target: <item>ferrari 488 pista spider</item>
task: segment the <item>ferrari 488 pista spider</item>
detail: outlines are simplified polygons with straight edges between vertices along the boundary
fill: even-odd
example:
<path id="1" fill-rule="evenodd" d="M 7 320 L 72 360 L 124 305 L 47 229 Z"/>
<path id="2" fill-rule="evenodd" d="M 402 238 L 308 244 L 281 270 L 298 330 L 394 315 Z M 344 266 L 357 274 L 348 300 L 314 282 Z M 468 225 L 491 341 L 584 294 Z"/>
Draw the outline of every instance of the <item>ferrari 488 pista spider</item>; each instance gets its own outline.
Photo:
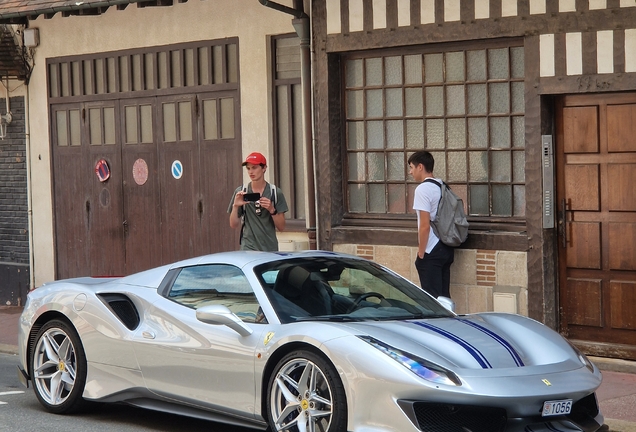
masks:
<path id="1" fill-rule="evenodd" d="M 413 283 L 374 262 L 353 256 L 321 251 L 291 253 L 230 252 L 199 257 L 120 278 L 79 278 L 48 283 L 30 292 L 20 322 L 19 348 L 21 380 L 32 385 L 41 404 L 52 413 L 70 413 L 90 402 L 116 402 L 271 431 L 370 432 L 480 432 L 597 431 L 604 422 L 594 393 L 602 381 L 600 371 L 562 336 L 538 322 L 519 315 L 496 313 L 457 315 Z"/>

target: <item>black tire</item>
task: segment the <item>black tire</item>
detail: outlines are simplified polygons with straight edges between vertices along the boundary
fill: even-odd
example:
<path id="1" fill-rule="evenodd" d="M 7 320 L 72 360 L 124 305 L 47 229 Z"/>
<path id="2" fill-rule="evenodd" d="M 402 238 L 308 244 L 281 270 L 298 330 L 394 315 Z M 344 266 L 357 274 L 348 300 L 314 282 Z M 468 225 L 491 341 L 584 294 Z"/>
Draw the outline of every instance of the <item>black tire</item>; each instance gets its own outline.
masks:
<path id="1" fill-rule="evenodd" d="M 34 391 L 40 403 L 50 412 L 58 414 L 66 414 L 78 411 L 86 405 L 82 396 L 86 382 L 87 364 L 82 344 L 74 328 L 62 320 L 53 320 L 46 323 L 39 331 L 30 352 L 29 370 L 33 385 Z"/>
<path id="2" fill-rule="evenodd" d="M 290 353 L 278 362 L 270 379 L 267 390 L 267 410 L 270 427 L 272 432 L 299 432 L 298 422 L 303 421 L 308 426 L 302 430 L 314 430 L 318 432 L 343 432 L 347 430 L 347 409 L 346 396 L 343 385 L 334 366 L 327 360 L 321 356 L 310 351 L 299 350 Z M 313 422 L 313 428 L 309 427 L 309 422 Z M 308 379 L 314 374 L 314 380 Z M 310 388 L 313 381 L 313 388 Z"/>

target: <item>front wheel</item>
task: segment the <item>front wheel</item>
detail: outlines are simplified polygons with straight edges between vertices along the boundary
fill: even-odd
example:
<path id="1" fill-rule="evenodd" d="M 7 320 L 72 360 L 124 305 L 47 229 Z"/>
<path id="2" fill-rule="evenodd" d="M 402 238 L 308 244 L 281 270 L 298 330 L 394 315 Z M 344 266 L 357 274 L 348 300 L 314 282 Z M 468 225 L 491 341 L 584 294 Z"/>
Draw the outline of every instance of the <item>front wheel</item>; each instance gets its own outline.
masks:
<path id="1" fill-rule="evenodd" d="M 85 355 L 80 339 L 75 330 L 66 322 L 59 320 L 54 320 L 45 324 L 38 333 L 30 357 L 30 374 L 32 378 L 35 393 L 39 401 L 48 411 L 59 414 L 73 412 L 82 407 L 84 403 L 82 396 L 86 380 L 87 366 Z"/>
<path id="2" fill-rule="evenodd" d="M 303 432 L 308 431 L 315 432 L 338 432 L 346 430 L 347 418 L 347 410 L 346 397 L 342 383 L 333 365 L 322 357 L 311 352 L 301 350 L 289 354 L 279 361 L 270 380 L 268 388 L 269 396 L 267 400 L 270 426 L 273 432 Z"/>

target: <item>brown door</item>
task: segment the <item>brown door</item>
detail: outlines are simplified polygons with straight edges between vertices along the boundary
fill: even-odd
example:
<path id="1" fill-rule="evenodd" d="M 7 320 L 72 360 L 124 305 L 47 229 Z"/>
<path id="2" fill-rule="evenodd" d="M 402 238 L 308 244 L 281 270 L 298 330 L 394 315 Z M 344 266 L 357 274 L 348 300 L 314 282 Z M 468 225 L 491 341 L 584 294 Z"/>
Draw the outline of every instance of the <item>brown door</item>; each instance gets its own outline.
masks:
<path id="1" fill-rule="evenodd" d="M 123 248 L 123 232 L 121 222 L 122 202 L 121 163 L 114 102 L 58 105 L 52 106 L 53 167 L 55 222 L 55 240 L 57 277 L 61 278 L 88 275 L 120 275 L 125 273 L 125 256 Z M 101 165 L 101 180 L 95 171 Z"/>
<path id="2" fill-rule="evenodd" d="M 120 114 L 122 125 L 122 161 L 124 194 L 123 199 L 124 203 L 122 223 L 125 232 L 126 272 L 129 274 L 162 265 L 162 249 L 159 245 L 161 237 L 161 215 L 156 122 L 156 98 L 149 99 L 120 100 Z"/>
<path id="3" fill-rule="evenodd" d="M 202 211 L 199 230 L 203 238 L 201 254 L 239 249 L 239 232 L 229 228 L 227 209 L 234 189 L 241 185 L 242 177 L 240 127 L 240 116 L 237 91 L 200 94 L 198 100 L 200 117 L 199 126 L 201 170 L 200 175 Z"/>
<path id="4" fill-rule="evenodd" d="M 610 357 L 636 360 L 636 186 L 636 94 L 615 95 L 583 95 L 563 97 L 557 105 L 557 133 L 556 146 L 558 189 L 557 196 L 559 211 L 559 278 L 561 319 L 560 326 L 561 332 L 590 354 Z"/>

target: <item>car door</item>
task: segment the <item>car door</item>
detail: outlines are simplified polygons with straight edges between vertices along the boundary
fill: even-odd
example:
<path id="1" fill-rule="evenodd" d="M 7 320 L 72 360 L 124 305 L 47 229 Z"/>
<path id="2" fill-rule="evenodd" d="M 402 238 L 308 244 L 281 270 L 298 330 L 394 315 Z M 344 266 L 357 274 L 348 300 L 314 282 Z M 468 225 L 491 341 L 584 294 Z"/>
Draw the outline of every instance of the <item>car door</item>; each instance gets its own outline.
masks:
<path id="1" fill-rule="evenodd" d="M 259 304 L 249 283 L 240 269 L 230 265 L 201 265 L 182 268 L 169 286 L 165 288 L 165 295 L 144 312 L 142 322 L 135 335 L 135 350 L 147 388 L 160 395 L 206 408 L 225 411 L 234 415 L 253 417 L 255 410 L 255 373 L 256 347 L 266 326 L 256 323 Z M 255 330 L 250 336 L 242 336 L 227 326 L 206 324 L 196 319 L 196 309 L 205 306 L 218 304 L 225 305 Z"/>

